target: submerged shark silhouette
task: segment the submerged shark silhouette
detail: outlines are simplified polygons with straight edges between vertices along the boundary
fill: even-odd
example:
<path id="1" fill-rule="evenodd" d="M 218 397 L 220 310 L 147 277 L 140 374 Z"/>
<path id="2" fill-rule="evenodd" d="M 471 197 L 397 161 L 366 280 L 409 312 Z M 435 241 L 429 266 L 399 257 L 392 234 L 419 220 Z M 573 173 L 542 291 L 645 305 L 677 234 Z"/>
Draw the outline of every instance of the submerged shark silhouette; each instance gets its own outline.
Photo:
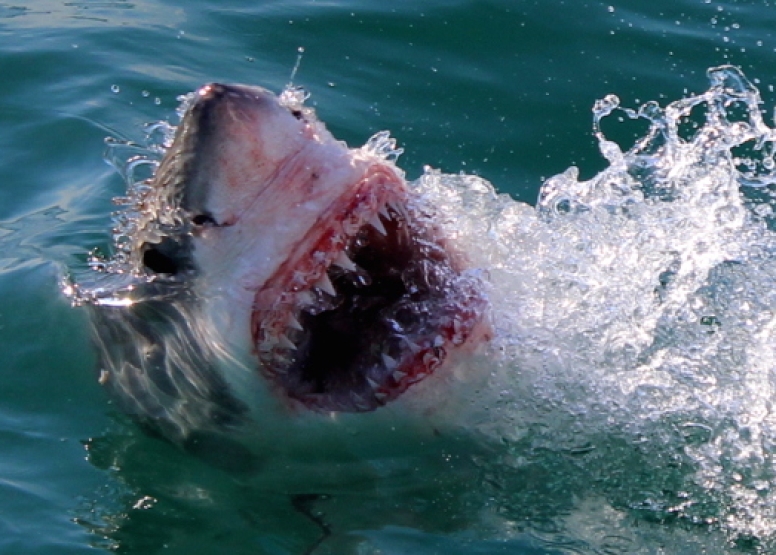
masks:
<path id="1" fill-rule="evenodd" d="M 208 84 L 189 96 L 174 138 L 154 174 L 134 197 L 134 224 L 120 255 L 136 278 L 121 292 L 121 302 L 91 302 L 95 333 L 101 356 L 101 382 L 111 391 L 123 409 L 172 440 L 184 442 L 194 433 L 238 426 L 252 420 L 259 388 L 290 413 L 357 413 L 374 411 L 412 393 L 420 382 L 445 372 L 457 353 L 467 352 L 488 339 L 487 304 L 481 281 L 467 270 L 467 260 L 435 225 L 433 211 L 418 200 L 389 156 L 373 148 L 350 149 L 335 138 L 291 90 L 279 96 L 257 86 Z"/>

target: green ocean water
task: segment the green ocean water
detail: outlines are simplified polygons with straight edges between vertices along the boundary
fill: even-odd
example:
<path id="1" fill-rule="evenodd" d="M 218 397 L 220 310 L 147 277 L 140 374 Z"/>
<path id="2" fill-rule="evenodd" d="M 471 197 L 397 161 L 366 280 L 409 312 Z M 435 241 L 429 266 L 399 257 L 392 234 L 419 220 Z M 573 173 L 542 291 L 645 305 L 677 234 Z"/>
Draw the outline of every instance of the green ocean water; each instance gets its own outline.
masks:
<path id="1" fill-rule="evenodd" d="M 469 496 L 489 480 L 460 463 L 449 480 L 432 480 L 422 472 L 406 482 L 338 492 L 313 491 L 309 507 L 295 505 L 280 493 L 246 490 L 238 480 L 142 432 L 115 411 L 96 381 L 96 364 L 84 312 L 72 308 L 59 289 L 66 268 L 84 264 L 91 248 L 108 246 L 112 197 L 122 193 L 126 184 L 103 159 L 105 137 L 141 141 L 144 123 L 174 119 L 177 97 L 209 81 L 253 83 L 278 91 L 288 83 L 300 49 L 304 50 L 294 82 L 311 92 L 310 102 L 335 136 L 357 146 L 378 130 L 388 129 L 405 150 L 399 165 L 414 179 L 429 165 L 448 172 L 480 175 L 516 199 L 533 204 L 543 181 L 575 164 L 586 178 L 607 167 L 593 137 L 591 108 L 596 100 L 614 92 L 627 104 L 673 100 L 707 88 L 706 68 L 723 64 L 739 65 L 761 90 L 767 111 L 775 104 L 776 6 L 766 0 L 546 1 L 317 1 L 65 2 L 0 3 L 0 414 L 0 554 L 56 554 L 113 551 L 120 553 L 307 553 L 330 527 L 331 535 L 313 553 L 607 553 L 705 553 L 711 544 L 724 553 L 761 553 L 760 537 L 730 536 L 702 523 L 676 522 L 667 517 L 625 520 L 633 527 L 656 527 L 640 536 L 601 525 L 600 538 L 559 526 L 556 516 L 568 514 L 562 493 L 541 488 L 551 473 L 574 475 L 573 485 L 587 479 L 573 460 L 511 477 L 498 487 L 521 490 L 513 505 L 493 501 L 487 509 L 512 523 L 508 533 L 482 516 L 483 508 L 469 505 Z M 610 135 L 626 144 L 644 129 L 613 128 Z M 643 457 L 623 462 L 624 472 L 650 473 Z M 665 528 L 680 530 L 682 540 L 666 546 Z M 620 478 L 626 488 L 638 489 L 638 483 Z M 629 511 L 626 501 L 611 510 Z"/>

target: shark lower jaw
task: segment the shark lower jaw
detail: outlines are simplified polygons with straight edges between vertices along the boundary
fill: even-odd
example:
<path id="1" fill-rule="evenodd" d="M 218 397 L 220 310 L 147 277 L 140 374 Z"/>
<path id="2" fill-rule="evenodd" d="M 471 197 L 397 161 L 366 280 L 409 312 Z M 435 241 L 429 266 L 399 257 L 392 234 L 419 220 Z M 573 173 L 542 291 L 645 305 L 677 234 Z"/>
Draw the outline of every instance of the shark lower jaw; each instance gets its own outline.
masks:
<path id="1" fill-rule="evenodd" d="M 393 172 L 374 172 L 365 178 L 341 211 L 329 215 L 256 293 L 251 328 L 261 371 L 279 395 L 295 406 L 319 412 L 370 412 L 400 397 L 409 388 L 430 376 L 447 360 L 452 351 L 462 346 L 473 336 L 483 316 L 486 303 L 475 280 L 462 275 L 455 261 L 438 237 L 427 216 L 414 206 L 403 182 Z"/>

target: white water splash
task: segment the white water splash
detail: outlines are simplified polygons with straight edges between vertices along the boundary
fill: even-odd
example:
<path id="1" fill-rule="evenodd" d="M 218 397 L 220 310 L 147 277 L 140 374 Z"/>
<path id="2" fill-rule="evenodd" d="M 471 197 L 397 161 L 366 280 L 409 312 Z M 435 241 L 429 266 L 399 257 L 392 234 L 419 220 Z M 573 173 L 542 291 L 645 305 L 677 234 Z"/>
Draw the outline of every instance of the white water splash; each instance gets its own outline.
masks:
<path id="1" fill-rule="evenodd" d="M 368 156 L 376 156 L 385 160 L 395 162 L 405 151 L 401 148 L 397 147 L 397 142 L 395 138 L 391 137 L 389 131 L 380 131 L 369 138 L 365 145 L 362 147 L 362 151 Z"/>
<path id="2" fill-rule="evenodd" d="M 589 181 L 579 181 L 576 167 L 550 179 L 542 187 L 536 208 L 516 202 L 475 176 L 448 176 L 429 170 L 414 186 L 445 214 L 446 231 L 462 243 L 477 265 L 490 271 L 494 318 L 502 361 L 493 371 L 490 404 L 491 431 L 513 448 L 493 473 L 505 489 L 513 474 L 559 466 L 560 473 L 545 473 L 543 489 L 556 492 L 555 505 L 601 497 L 627 519 L 639 514 L 660 522 L 674 521 L 722 532 L 730 543 L 722 547 L 711 542 L 708 553 L 743 545 L 758 552 L 772 552 L 776 544 L 776 416 L 772 408 L 776 393 L 776 239 L 771 220 L 775 179 L 773 154 L 776 132 L 763 121 L 758 92 L 735 67 L 710 69 L 711 88 L 703 94 L 676 101 L 663 108 L 652 102 L 624 114 L 649 121 L 650 131 L 627 152 L 605 138 L 598 123 L 620 104 L 613 95 L 596 104 L 594 120 L 601 151 L 610 166 Z M 520 504 L 538 503 L 521 482 L 505 497 L 518 519 L 531 512 Z M 558 527 L 571 526 L 563 511 L 554 516 Z M 652 553 L 655 548 L 644 545 L 627 552 Z"/>

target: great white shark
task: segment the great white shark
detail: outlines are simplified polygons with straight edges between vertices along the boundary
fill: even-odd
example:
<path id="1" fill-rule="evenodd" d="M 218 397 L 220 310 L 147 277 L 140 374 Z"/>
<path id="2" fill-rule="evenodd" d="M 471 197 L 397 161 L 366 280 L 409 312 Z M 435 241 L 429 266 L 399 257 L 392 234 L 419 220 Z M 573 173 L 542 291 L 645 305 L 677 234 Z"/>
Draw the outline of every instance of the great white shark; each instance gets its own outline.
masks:
<path id="1" fill-rule="evenodd" d="M 489 340 L 488 303 L 481 276 L 472 270 L 466 256 L 436 224 L 434 211 L 413 193 L 392 158 L 371 147 L 351 148 L 335 138 L 291 89 L 280 96 L 260 87 L 211 83 L 190 94 L 173 139 L 152 177 L 134 191 L 129 208 L 118 216 L 125 226 L 120 252 L 123 283 L 89 304 L 100 357 L 100 379 L 121 408 L 146 426 L 177 443 L 191 446 L 206 437 L 255 436 L 266 445 L 295 441 L 292 422 L 332 427 L 332 423 L 376 419 L 390 427 L 402 420 L 424 420 L 450 400 L 446 388 L 476 373 L 463 361 Z"/>

